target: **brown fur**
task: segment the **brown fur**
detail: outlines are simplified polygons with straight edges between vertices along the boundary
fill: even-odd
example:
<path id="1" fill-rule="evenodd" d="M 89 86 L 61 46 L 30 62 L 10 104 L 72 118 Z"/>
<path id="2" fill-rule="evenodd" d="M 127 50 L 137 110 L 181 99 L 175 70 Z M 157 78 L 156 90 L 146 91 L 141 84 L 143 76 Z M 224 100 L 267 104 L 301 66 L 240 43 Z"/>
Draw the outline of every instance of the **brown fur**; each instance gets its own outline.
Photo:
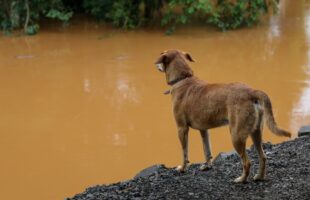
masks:
<path id="1" fill-rule="evenodd" d="M 243 167 L 243 172 L 241 176 L 234 181 L 236 182 L 246 182 L 250 169 L 250 162 L 246 152 L 246 140 L 250 135 L 259 155 L 260 167 L 258 173 L 253 180 L 260 180 L 264 179 L 266 158 L 262 148 L 262 139 L 263 117 L 269 129 L 276 135 L 290 137 L 290 133 L 278 127 L 273 116 L 271 101 L 267 95 L 262 91 L 253 89 L 246 85 L 241 83 L 217 84 L 210 84 L 195 77 L 187 62 L 188 61 L 194 62 L 191 56 L 187 53 L 182 52 L 178 50 L 169 50 L 162 53 L 155 64 L 164 66 L 162 72 L 165 72 L 167 83 L 172 87 L 170 91 L 172 98 L 174 115 L 178 129 L 178 133 L 183 152 L 183 163 L 177 169 L 184 172 L 189 162 L 187 153 L 188 145 L 188 133 L 189 127 L 199 130 L 203 141 L 206 163 L 200 167 L 203 171 L 210 166 L 212 157 L 210 148 L 208 132 L 207 130 L 213 128 L 225 125 L 229 125 L 233 146 L 242 159 Z"/>

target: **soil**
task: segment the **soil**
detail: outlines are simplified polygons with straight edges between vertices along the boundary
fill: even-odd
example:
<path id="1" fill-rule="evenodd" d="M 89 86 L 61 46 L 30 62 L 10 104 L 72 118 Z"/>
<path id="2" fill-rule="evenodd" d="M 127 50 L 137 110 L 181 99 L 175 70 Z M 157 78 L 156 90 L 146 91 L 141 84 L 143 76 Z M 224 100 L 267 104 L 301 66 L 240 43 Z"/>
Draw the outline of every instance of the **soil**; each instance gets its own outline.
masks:
<path id="1" fill-rule="evenodd" d="M 253 177 L 258 168 L 258 157 L 256 152 L 253 147 L 247 150 L 252 162 L 251 173 L 247 183 L 234 183 L 233 180 L 240 175 L 242 170 L 241 161 L 239 157 L 236 153 L 221 154 L 214 160 L 212 168 L 207 171 L 199 171 L 199 164 L 192 164 L 185 173 L 179 173 L 173 168 L 168 168 L 163 165 L 155 165 L 142 171 L 134 178 L 130 180 L 108 185 L 103 185 L 91 187 L 67 200 L 92 200 L 115 199 L 213 199 L 297 199 L 310 199 L 310 136 L 305 136 L 284 143 L 273 145 L 270 143 L 265 143 L 264 148 L 267 158 L 267 172 L 265 181 L 253 181 Z"/>

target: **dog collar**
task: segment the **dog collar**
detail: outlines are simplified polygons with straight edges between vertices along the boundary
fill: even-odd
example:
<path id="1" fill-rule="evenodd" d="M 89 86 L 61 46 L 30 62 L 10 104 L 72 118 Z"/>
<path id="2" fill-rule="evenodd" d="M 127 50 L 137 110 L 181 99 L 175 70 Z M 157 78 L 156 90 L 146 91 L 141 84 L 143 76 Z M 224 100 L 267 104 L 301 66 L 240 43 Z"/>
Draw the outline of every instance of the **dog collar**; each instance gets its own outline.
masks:
<path id="1" fill-rule="evenodd" d="M 167 90 L 162 94 L 166 95 L 171 94 L 171 90 L 169 90 L 171 89 Z"/>
<path id="2" fill-rule="evenodd" d="M 184 76 L 177 78 L 174 80 L 168 82 L 168 85 L 172 86 L 177 83 L 187 78 L 192 77 L 192 75 L 186 75 L 188 76 Z"/>
<path id="3" fill-rule="evenodd" d="M 192 75 L 186 75 L 188 76 L 180 77 L 178 78 L 169 82 L 168 81 L 168 85 L 172 86 L 181 81 L 187 78 L 192 77 Z M 167 90 L 162 94 L 166 95 L 171 94 L 171 89 Z"/>

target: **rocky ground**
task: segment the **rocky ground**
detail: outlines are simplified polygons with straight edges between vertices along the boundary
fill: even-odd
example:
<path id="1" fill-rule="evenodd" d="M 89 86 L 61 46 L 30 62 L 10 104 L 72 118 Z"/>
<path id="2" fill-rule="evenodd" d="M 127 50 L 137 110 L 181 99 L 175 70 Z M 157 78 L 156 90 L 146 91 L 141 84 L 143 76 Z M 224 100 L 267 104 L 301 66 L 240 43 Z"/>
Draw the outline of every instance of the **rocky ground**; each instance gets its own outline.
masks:
<path id="1" fill-rule="evenodd" d="M 187 172 L 183 173 L 179 173 L 171 168 L 167 168 L 163 165 L 157 165 L 141 171 L 134 179 L 109 185 L 94 186 L 87 189 L 82 193 L 76 195 L 68 200 L 91 200 L 114 199 L 214 199 L 296 199 L 310 199 L 310 136 L 305 136 L 284 143 L 273 145 L 269 143 L 264 144 L 264 149 L 267 156 L 267 176 L 265 181 L 255 182 L 252 179 L 258 168 L 258 157 L 252 146 L 248 151 L 252 164 L 250 177 L 248 182 L 244 184 L 240 183 L 234 183 L 233 180 L 241 174 L 242 167 L 239 156 L 234 153 L 219 156 L 214 160 L 213 168 L 208 171 L 200 172 L 198 164 L 192 164 Z"/>

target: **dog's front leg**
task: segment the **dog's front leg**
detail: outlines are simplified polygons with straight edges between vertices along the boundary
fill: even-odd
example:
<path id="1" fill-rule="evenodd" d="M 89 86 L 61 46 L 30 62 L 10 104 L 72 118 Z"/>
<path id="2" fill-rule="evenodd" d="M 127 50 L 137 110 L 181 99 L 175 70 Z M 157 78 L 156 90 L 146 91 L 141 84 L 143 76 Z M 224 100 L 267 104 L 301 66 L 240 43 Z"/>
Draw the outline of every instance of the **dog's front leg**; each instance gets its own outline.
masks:
<path id="1" fill-rule="evenodd" d="M 202 139 L 204 152 L 205 158 L 205 163 L 200 166 L 200 170 L 207 170 L 211 168 L 212 164 L 211 162 L 212 156 L 210 144 L 209 135 L 207 130 L 200 130 L 201 137 Z"/>
<path id="2" fill-rule="evenodd" d="M 188 134 L 189 128 L 187 127 L 178 127 L 178 134 L 179 138 L 182 148 L 183 160 L 183 164 L 177 167 L 177 171 L 182 172 L 184 172 L 186 169 L 188 162 L 189 164 L 188 157 Z"/>

